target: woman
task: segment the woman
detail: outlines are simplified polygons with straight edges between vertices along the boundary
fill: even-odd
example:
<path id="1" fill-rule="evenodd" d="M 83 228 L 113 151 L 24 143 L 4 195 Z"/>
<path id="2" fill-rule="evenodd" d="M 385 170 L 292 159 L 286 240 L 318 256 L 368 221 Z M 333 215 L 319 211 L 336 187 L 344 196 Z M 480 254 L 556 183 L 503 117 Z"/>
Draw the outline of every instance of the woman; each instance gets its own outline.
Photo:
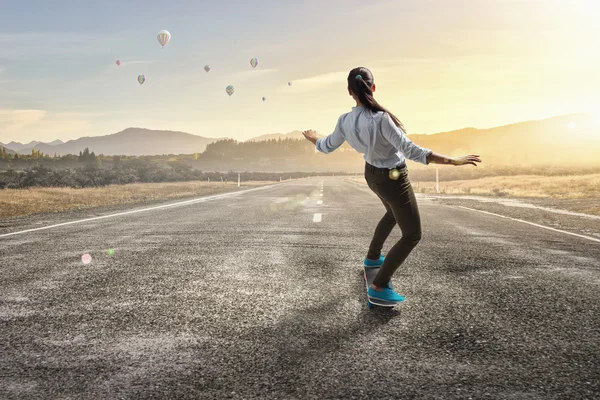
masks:
<path id="1" fill-rule="evenodd" d="M 377 226 L 364 263 L 368 267 L 381 267 L 368 292 L 370 298 L 393 302 L 403 302 L 404 297 L 395 292 L 389 285 L 392 276 L 421 239 L 421 222 L 415 196 L 408 178 L 405 158 L 424 164 L 434 163 L 458 165 L 471 164 L 477 166 L 476 162 L 481 162 L 478 155 L 469 155 L 457 158 L 452 158 L 434 153 L 413 143 L 405 134 L 403 125 L 394 115 L 377 103 L 372 94 L 376 89 L 372 73 L 366 68 L 361 67 L 351 70 L 348 76 L 348 91 L 357 103 L 351 112 L 344 114 L 339 118 L 334 132 L 325 138 L 319 138 L 313 130 L 303 131 L 304 136 L 315 145 L 318 150 L 326 154 L 333 151 L 346 141 L 357 151 L 364 154 L 365 162 L 365 178 L 369 187 L 382 201 L 387 211 Z M 402 232 L 402 237 L 390 250 L 386 258 L 381 255 L 382 246 L 397 222 Z"/>

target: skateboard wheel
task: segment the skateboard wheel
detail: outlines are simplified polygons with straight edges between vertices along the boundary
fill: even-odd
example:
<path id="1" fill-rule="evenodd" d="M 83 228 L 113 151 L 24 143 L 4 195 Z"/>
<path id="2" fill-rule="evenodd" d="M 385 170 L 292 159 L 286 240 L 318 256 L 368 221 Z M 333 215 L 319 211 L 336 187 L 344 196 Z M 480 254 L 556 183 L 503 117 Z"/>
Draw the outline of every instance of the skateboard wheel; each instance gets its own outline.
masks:
<path id="1" fill-rule="evenodd" d="M 374 306 L 369 300 L 368 305 L 368 307 L 371 309 L 375 308 L 374 307 Z"/>

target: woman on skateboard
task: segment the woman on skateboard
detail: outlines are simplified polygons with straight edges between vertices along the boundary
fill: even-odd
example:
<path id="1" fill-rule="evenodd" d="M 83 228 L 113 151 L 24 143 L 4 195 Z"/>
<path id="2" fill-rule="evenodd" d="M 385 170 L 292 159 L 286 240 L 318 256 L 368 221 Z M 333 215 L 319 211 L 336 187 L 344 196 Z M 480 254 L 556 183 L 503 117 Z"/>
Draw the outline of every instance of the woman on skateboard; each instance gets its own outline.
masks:
<path id="1" fill-rule="evenodd" d="M 357 151 L 365 155 L 365 178 L 369 187 L 381 200 L 387 211 L 377 225 L 364 262 L 365 267 L 381 267 L 368 291 L 369 297 L 390 302 L 403 302 L 404 297 L 395 292 L 389 285 L 392 276 L 419 242 L 422 234 L 420 216 L 415 196 L 408 178 L 405 158 L 424 164 L 432 163 L 458 165 L 472 165 L 477 166 L 476 162 L 481 162 L 478 155 L 468 155 L 456 158 L 447 157 L 416 145 L 406 136 L 404 128 L 399 119 L 379 104 L 372 96 L 376 89 L 373 76 L 369 69 L 360 66 L 350 71 L 347 79 L 349 95 L 357 102 L 351 111 L 339 117 L 334 132 L 325 138 L 318 138 L 316 132 L 309 130 L 303 132 L 304 136 L 316 145 L 316 149 L 326 154 L 335 151 L 345 140 Z M 382 246 L 396 224 L 401 228 L 402 236 L 385 257 L 381 254 Z"/>

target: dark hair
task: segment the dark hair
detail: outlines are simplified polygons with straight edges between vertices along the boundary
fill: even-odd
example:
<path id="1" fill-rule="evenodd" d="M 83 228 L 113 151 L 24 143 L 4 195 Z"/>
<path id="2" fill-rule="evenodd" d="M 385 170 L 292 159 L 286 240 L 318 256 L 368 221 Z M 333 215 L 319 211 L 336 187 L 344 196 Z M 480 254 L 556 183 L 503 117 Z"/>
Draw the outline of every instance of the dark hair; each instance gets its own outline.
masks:
<path id="1" fill-rule="evenodd" d="M 371 88 L 374 82 L 373 76 L 370 70 L 364 67 L 358 67 L 351 70 L 348 76 L 348 88 L 357 96 L 359 100 L 365 107 L 374 112 L 382 111 L 388 114 L 394 122 L 396 126 L 400 128 L 405 132 L 405 128 L 398 118 L 377 102 L 373 96 Z"/>

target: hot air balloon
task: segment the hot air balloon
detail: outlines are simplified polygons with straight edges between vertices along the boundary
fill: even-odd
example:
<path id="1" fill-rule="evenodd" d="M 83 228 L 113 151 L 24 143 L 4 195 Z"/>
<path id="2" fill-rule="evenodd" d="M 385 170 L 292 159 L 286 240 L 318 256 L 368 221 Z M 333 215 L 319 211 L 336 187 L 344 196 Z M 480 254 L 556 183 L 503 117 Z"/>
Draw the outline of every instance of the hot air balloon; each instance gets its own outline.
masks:
<path id="1" fill-rule="evenodd" d="M 226 91 L 229 96 L 231 96 L 234 92 L 235 91 L 233 86 L 231 85 L 230 85 L 226 87 Z"/>
<path id="2" fill-rule="evenodd" d="M 121 61 L 119 60 L 117 60 L 116 63 L 117 66 L 120 66 L 121 65 Z"/>
<path id="3" fill-rule="evenodd" d="M 253 68 L 255 68 L 258 64 L 258 59 L 256 58 L 254 58 L 250 60 L 250 63 Z"/>
<path id="4" fill-rule="evenodd" d="M 266 101 L 266 97 L 262 97 L 262 101 Z"/>
<path id="5" fill-rule="evenodd" d="M 170 41 L 171 35 L 167 30 L 162 30 L 158 33 L 157 37 L 158 41 L 162 46 L 164 48 L 165 45 Z"/>
<path id="6" fill-rule="evenodd" d="M 139 75 L 137 79 L 140 84 L 142 85 L 145 81 L 146 80 L 145 75 Z"/>
<path id="7" fill-rule="evenodd" d="M 205 71 L 208 72 L 209 72 L 211 68 L 210 67 L 209 65 L 205 65 L 204 68 Z"/>
<path id="8" fill-rule="evenodd" d="M 288 82 L 288 86 L 291 86 L 293 84 L 290 82 Z"/>

